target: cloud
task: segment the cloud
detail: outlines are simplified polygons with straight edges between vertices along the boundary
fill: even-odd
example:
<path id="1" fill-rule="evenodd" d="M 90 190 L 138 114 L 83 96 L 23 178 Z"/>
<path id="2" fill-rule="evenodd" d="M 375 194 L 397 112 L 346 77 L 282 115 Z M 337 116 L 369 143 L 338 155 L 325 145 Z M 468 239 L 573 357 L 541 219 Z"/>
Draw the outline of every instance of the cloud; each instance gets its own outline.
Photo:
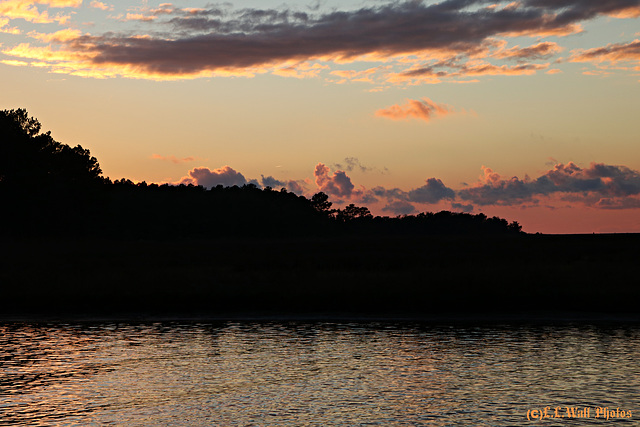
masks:
<path id="1" fill-rule="evenodd" d="M 409 203 L 434 204 L 444 200 L 453 200 L 456 194 L 455 191 L 447 187 L 440 179 L 434 178 L 430 178 L 425 181 L 425 185 L 406 191 L 396 188 L 388 189 L 381 186 L 375 187 L 368 191 L 375 197 L 386 199 L 389 205 L 392 205 L 394 201 L 401 201 Z"/>
<path id="2" fill-rule="evenodd" d="M 427 122 L 435 117 L 449 115 L 454 111 L 451 107 L 444 104 L 438 104 L 425 97 L 422 101 L 409 99 L 407 101 L 404 105 L 393 105 L 384 109 L 377 110 L 375 113 L 376 116 L 387 118 L 394 120 L 406 120 L 412 118 L 423 120 Z"/>
<path id="3" fill-rule="evenodd" d="M 113 11 L 113 6 L 108 5 L 99 1 L 94 0 L 90 2 L 90 7 L 107 11 Z"/>
<path id="4" fill-rule="evenodd" d="M 551 42 L 542 42 L 535 45 L 524 48 L 518 46 L 498 52 L 495 57 L 503 59 L 532 60 L 546 59 L 562 51 L 562 48 L 557 43 Z"/>
<path id="5" fill-rule="evenodd" d="M 154 20 L 157 19 L 157 16 L 138 13 L 127 13 L 127 14 L 119 20 L 124 21 L 136 21 L 149 22 Z"/>
<path id="6" fill-rule="evenodd" d="M 30 64 L 27 62 L 15 60 L 0 60 L 0 62 L 7 65 L 16 66 L 27 66 Z"/>
<path id="7" fill-rule="evenodd" d="M 84 60 L 53 64 L 57 72 L 80 72 L 84 75 L 98 74 L 157 79 L 193 78 L 216 75 L 252 75 L 263 72 L 273 72 L 301 77 L 318 69 L 291 68 L 291 64 L 319 61 L 342 63 L 367 60 L 382 62 L 414 56 L 409 62 L 448 58 L 481 57 L 495 38 L 515 35 L 542 36 L 551 34 L 564 35 L 577 31 L 581 22 L 601 16 L 634 16 L 640 9 L 640 0 L 587 1 L 583 0 L 525 0 L 508 4 L 498 1 L 495 7 L 486 7 L 487 0 L 446 0 L 436 4 L 416 0 L 389 3 L 355 10 L 307 13 L 289 9 L 248 9 L 232 10 L 226 6 L 214 6 L 207 9 L 181 9 L 166 3 L 155 9 L 131 10 L 128 18 L 153 21 L 156 26 L 152 37 L 110 33 L 102 35 L 84 35 L 62 43 L 61 51 L 74 53 Z M 512 67 L 471 61 L 450 72 L 445 71 L 443 77 L 509 74 L 527 75 L 547 67 L 543 64 L 522 64 Z M 0 4 L 0 14 L 11 19 L 18 17 L 36 22 L 52 22 L 46 11 L 40 14 L 32 2 L 21 0 L 8 0 Z M 541 58 L 556 52 L 554 47 L 544 53 L 544 48 L 553 45 L 541 43 L 535 50 L 513 50 L 514 58 Z M 38 0 L 52 7 L 78 7 L 80 0 Z M 371 73 L 354 72 L 336 76 L 346 79 L 372 81 Z M 427 74 L 407 76 L 395 72 L 396 79 L 427 78 Z M 428 70 L 431 65 L 422 63 L 418 69 Z"/>
<path id="8" fill-rule="evenodd" d="M 572 55 L 569 59 L 570 62 L 588 62 L 597 63 L 608 62 L 614 64 L 627 61 L 630 62 L 640 62 L 640 40 L 637 39 L 628 43 L 620 43 L 610 44 L 606 46 L 587 50 L 576 50 L 572 51 Z"/>
<path id="9" fill-rule="evenodd" d="M 439 83 L 442 78 L 456 78 L 475 77 L 489 75 L 531 75 L 541 70 L 547 69 L 550 64 L 534 64 L 522 63 L 518 65 L 511 66 L 505 65 L 498 66 L 481 60 L 474 60 L 461 63 L 456 60 L 447 60 L 423 67 L 412 67 L 400 73 L 390 73 L 388 77 L 388 83 L 408 82 Z M 461 81 L 462 84 L 469 81 Z"/>
<path id="10" fill-rule="evenodd" d="M 195 157 L 191 157 L 191 156 L 183 158 L 178 158 L 172 155 L 168 156 L 163 156 L 158 154 L 154 154 L 149 158 L 157 160 L 169 161 L 176 164 L 188 162 L 191 162 L 197 160 Z"/>
<path id="11" fill-rule="evenodd" d="M 285 188 L 291 192 L 295 193 L 297 195 L 304 195 L 307 191 L 307 186 L 305 180 L 289 180 L 281 181 L 271 176 L 267 176 L 261 175 L 261 180 L 262 186 L 266 187 L 270 187 L 275 189 L 280 188 Z"/>
<path id="12" fill-rule="evenodd" d="M 71 40 L 75 39 L 82 35 L 82 32 L 76 29 L 68 28 L 52 33 L 45 34 L 34 32 L 30 32 L 28 35 L 33 38 L 49 43 L 53 42 L 60 43 Z"/>
<path id="13" fill-rule="evenodd" d="M 286 187 L 286 182 L 278 180 L 271 176 L 264 177 L 266 176 L 262 175 L 261 174 L 261 179 L 262 185 L 265 187 L 278 188 Z"/>
<path id="14" fill-rule="evenodd" d="M 330 169 L 322 163 L 318 163 L 315 168 L 314 174 L 315 178 L 315 182 L 319 190 L 329 195 L 345 198 L 348 198 L 355 194 L 359 194 L 354 189 L 355 187 L 345 172 L 339 170 L 330 175 Z"/>
<path id="15" fill-rule="evenodd" d="M 222 166 L 224 167 L 213 170 L 203 167 L 195 168 L 189 171 L 189 176 L 182 179 L 180 183 L 188 184 L 190 183 L 208 188 L 216 187 L 218 185 L 222 185 L 226 187 L 235 185 L 240 186 L 247 184 L 248 182 L 244 176 L 229 166 Z"/>
<path id="16" fill-rule="evenodd" d="M 405 201 L 397 200 L 399 201 L 394 201 L 389 203 L 381 209 L 385 212 L 390 212 L 397 215 L 408 215 L 417 212 L 416 208 L 409 202 Z"/>
<path id="17" fill-rule="evenodd" d="M 273 74 L 278 75 L 285 77 L 292 77 L 301 79 L 304 78 L 310 78 L 317 77 L 322 70 L 329 68 L 329 66 L 316 63 L 312 64 L 308 62 L 304 62 L 300 63 L 299 62 L 291 65 L 285 65 L 277 69 L 273 70 Z"/>
<path id="18" fill-rule="evenodd" d="M 445 199 L 453 199 L 455 196 L 455 192 L 451 189 L 445 186 L 441 180 L 436 178 L 430 178 L 426 180 L 426 184 L 408 192 L 408 200 L 413 202 L 433 204 Z"/>
<path id="19" fill-rule="evenodd" d="M 482 166 L 483 174 L 476 185 L 458 191 L 458 197 L 463 200 L 467 200 L 479 205 L 516 205 L 526 202 L 538 202 L 540 197 L 545 197 L 555 195 L 566 201 L 582 203 L 591 206 L 611 209 L 615 206 L 630 206 L 630 200 L 635 200 L 640 194 L 640 173 L 624 166 L 618 166 L 593 163 L 587 168 L 581 168 L 573 162 L 565 164 L 560 163 L 537 178 L 533 180 L 526 176 L 523 180 L 517 177 L 505 178 L 488 167 Z"/>
<path id="20" fill-rule="evenodd" d="M 474 206 L 471 204 L 466 204 L 468 205 L 453 202 L 451 205 L 452 209 L 461 211 L 466 213 L 470 213 L 474 211 Z"/>
<path id="21" fill-rule="evenodd" d="M 330 74 L 336 76 L 341 79 L 335 82 L 339 84 L 346 83 L 347 81 L 356 82 L 363 82 L 374 83 L 374 80 L 372 80 L 372 76 L 381 69 L 388 67 L 375 67 L 360 71 L 352 70 L 335 70 L 330 72 Z"/>
<path id="22" fill-rule="evenodd" d="M 273 177 L 261 175 L 260 181 L 246 179 L 241 173 L 228 166 L 213 170 L 203 167 L 193 169 L 177 183 L 201 185 L 208 188 L 220 185 L 227 186 L 253 184 L 259 187 L 284 188 L 293 193 L 307 197 L 318 191 L 322 191 L 329 195 L 337 206 L 346 203 L 379 204 L 381 211 L 397 215 L 406 215 L 421 211 L 420 205 L 435 205 L 448 201 L 453 211 L 473 212 L 476 206 L 512 206 L 522 208 L 540 206 L 554 207 L 561 203 L 565 206 L 581 205 L 607 210 L 640 208 L 640 173 L 625 166 L 592 163 L 585 169 L 570 161 L 566 164 L 558 163 L 533 180 L 527 176 L 506 178 L 488 167 L 482 166 L 482 174 L 476 183 L 456 191 L 446 186 L 440 179 L 433 177 L 425 180 L 425 184 L 407 191 L 397 188 L 374 187 L 369 190 L 363 187 L 356 189 L 350 178 L 344 171 L 338 170 L 332 173 L 330 169 L 322 163 L 317 164 L 314 170 L 316 190 L 309 188 L 310 180 L 280 180 Z M 171 161 L 171 157 L 158 156 Z"/>
<path id="23" fill-rule="evenodd" d="M 22 32 L 16 27 L 6 27 L 9 23 L 9 19 L 0 17 L 0 33 L 13 34 L 19 34 Z"/>
<path id="24" fill-rule="evenodd" d="M 333 164 L 333 168 L 344 170 L 350 172 L 354 170 L 357 170 L 363 173 L 370 172 L 376 170 L 383 174 L 389 170 L 385 167 L 381 170 L 377 168 L 373 167 L 366 166 L 361 163 L 358 158 L 354 157 L 347 157 L 344 159 L 344 163 L 337 163 Z"/>
<path id="25" fill-rule="evenodd" d="M 46 9 L 41 13 L 36 6 L 38 4 L 46 5 L 52 8 L 77 8 L 82 4 L 82 0 L 5 0 L 0 3 L 0 17 L 11 19 L 22 19 L 29 22 L 36 23 L 50 23 L 55 22 L 64 23 L 68 18 L 68 16 L 58 14 L 52 18 Z"/>

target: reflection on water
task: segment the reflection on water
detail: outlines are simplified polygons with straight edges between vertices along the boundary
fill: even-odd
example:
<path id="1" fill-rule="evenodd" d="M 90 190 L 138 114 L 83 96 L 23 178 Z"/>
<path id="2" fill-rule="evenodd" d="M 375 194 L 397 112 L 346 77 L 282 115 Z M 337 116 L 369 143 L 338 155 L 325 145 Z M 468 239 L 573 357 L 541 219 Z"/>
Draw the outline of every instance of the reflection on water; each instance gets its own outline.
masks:
<path id="1" fill-rule="evenodd" d="M 474 425 L 557 425 L 550 421 L 527 421 L 527 410 L 549 407 L 591 407 L 590 418 L 564 420 L 560 425 L 634 425 L 640 417 L 640 330 L 636 327 L 615 328 L 581 327 L 439 327 L 411 324 L 250 323 L 227 323 L 213 324 L 0 324 L 0 425 L 124 425 L 128 426 L 213 425 L 381 425 Z M 595 407 L 632 411 L 632 419 L 595 419 Z"/>

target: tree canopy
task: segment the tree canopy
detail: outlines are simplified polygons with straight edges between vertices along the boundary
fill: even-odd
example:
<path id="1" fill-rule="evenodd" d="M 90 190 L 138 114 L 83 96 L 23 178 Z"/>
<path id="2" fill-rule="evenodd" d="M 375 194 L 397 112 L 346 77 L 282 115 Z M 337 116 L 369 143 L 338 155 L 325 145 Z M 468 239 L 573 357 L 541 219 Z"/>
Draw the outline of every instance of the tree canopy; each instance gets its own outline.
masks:
<path id="1" fill-rule="evenodd" d="M 278 192 L 270 188 L 261 189 L 252 184 L 229 187 L 218 186 L 210 189 L 201 186 L 135 183 L 127 179 L 113 181 L 104 178 L 97 159 L 81 146 L 71 147 L 54 140 L 50 132 L 41 133 L 41 123 L 22 109 L 0 111 L 0 198 L 5 209 L 0 210 L 0 234 L 54 234 L 73 235 L 82 234 L 130 237 L 170 237 L 275 236 L 341 234 L 416 234 L 469 233 L 509 234 L 521 232 L 519 224 L 495 217 L 447 212 L 400 216 L 395 218 L 373 216 L 368 208 L 349 204 L 341 209 L 333 209 L 327 193 L 319 192 L 308 199 L 282 189 Z"/>
<path id="2" fill-rule="evenodd" d="M 28 188 L 32 191 L 55 188 L 59 191 L 73 187 L 90 185 L 102 182 L 100 166 L 97 159 L 91 156 L 89 151 L 79 145 L 72 147 L 58 142 L 53 139 L 49 131 L 41 133 L 41 125 L 36 118 L 29 117 L 25 109 L 0 110 L 0 133 L 2 137 L 0 141 L 0 184 L 6 187 Z"/>

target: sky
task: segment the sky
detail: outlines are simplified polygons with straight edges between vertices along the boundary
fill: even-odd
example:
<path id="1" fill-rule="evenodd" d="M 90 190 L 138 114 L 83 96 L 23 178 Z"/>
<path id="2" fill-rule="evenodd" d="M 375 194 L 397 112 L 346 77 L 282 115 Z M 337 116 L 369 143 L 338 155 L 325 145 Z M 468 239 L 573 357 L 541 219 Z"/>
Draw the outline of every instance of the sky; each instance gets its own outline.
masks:
<path id="1" fill-rule="evenodd" d="M 308 197 L 322 190 L 338 208 L 350 203 L 368 207 L 376 215 L 392 216 L 446 210 L 499 216 L 520 223 L 527 232 L 556 233 L 640 232 L 640 0 L 559 0 L 329 1 L 233 1 L 117 2 L 90 0 L 0 0 L 0 109 L 26 108 L 58 142 L 86 148 L 99 160 L 104 176 L 159 183 L 191 183 L 206 186 L 255 184 L 261 187 L 283 188 Z"/>

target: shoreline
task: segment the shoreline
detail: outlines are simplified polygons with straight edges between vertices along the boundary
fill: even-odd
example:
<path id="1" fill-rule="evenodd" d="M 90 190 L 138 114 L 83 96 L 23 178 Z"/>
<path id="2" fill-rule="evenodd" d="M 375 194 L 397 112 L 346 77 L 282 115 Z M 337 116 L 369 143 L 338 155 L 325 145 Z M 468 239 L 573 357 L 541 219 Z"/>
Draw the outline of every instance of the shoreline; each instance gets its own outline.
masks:
<path id="1" fill-rule="evenodd" d="M 640 326 L 640 313 L 617 313 L 609 312 L 595 313 L 573 312 L 509 313 L 504 314 L 444 313 L 430 315 L 424 314 L 364 314 L 342 313 L 227 313 L 223 314 L 201 313 L 177 313 L 167 314 L 133 313 L 129 312 L 106 315 L 98 315 L 90 313 L 26 314 L 0 315 L 0 324 L 14 323 L 211 323 L 228 322 L 251 323 L 357 323 L 369 324 L 376 323 L 416 323 L 428 325 L 472 325 L 476 326 L 489 325 L 578 325 L 582 326 L 627 325 Z"/>
<path id="2" fill-rule="evenodd" d="M 0 280 L 3 296 L 0 302 L 0 321 L 73 319 L 138 321 L 261 320 L 310 320 L 461 322 L 640 322 L 640 285 L 629 279 L 637 274 L 639 234 L 562 236 L 531 235 L 494 237 L 478 236 L 416 236 L 271 239 L 255 238 L 211 240 L 157 241 L 90 239 L 18 239 L 4 242 L 0 250 Z"/>

